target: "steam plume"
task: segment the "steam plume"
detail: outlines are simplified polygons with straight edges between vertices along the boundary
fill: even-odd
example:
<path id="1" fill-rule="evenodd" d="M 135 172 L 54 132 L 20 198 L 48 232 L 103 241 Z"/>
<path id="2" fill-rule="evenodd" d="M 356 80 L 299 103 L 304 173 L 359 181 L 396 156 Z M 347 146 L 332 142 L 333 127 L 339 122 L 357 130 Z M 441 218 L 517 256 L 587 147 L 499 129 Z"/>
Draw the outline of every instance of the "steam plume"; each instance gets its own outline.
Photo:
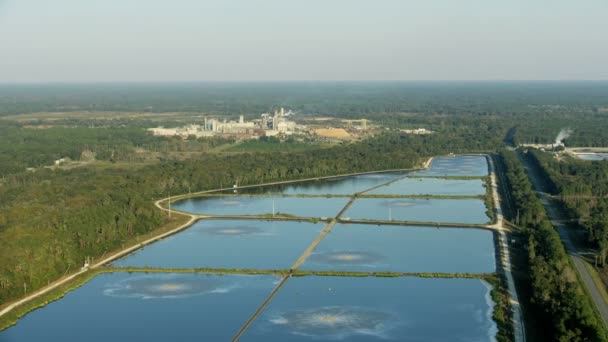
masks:
<path id="1" fill-rule="evenodd" d="M 560 145 L 563 141 L 563 140 L 567 138 L 571 135 L 573 131 L 569 128 L 565 128 L 565 129 L 560 130 L 555 140 L 554 146 L 555 145 Z"/>

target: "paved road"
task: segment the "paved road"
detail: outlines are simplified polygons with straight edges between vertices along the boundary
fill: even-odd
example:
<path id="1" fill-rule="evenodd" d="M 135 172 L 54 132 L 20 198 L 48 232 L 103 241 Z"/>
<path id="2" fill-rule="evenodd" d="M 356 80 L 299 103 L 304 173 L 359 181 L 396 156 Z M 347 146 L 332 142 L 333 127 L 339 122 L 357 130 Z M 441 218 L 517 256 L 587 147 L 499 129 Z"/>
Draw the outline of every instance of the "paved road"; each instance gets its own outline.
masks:
<path id="1" fill-rule="evenodd" d="M 493 199 L 496 210 L 496 221 L 493 227 L 499 231 L 499 247 L 501 251 L 501 262 L 507 283 L 508 290 L 510 294 L 513 313 L 514 332 L 515 342 L 521 342 L 525 341 L 525 326 L 522 317 L 522 312 L 513 277 L 512 272 L 508 242 L 504 227 L 504 220 L 502 210 L 502 202 L 499 194 L 497 174 L 493 159 L 488 156 L 488 161 L 490 168 L 490 173 Z"/>
<path id="2" fill-rule="evenodd" d="M 528 175 L 531 180 L 539 198 L 540 198 L 552 223 L 557 230 L 566 248 L 567 253 L 571 256 L 575 266 L 591 296 L 591 298 L 605 323 L 608 323 L 608 306 L 601 295 L 597 286 L 593 279 L 584 265 L 584 262 L 580 256 L 585 252 L 578 249 L 572 242 L 563 222 L 568 222 L 561 215 L 560 211 L 551 200 L 551 195 L 545 192 L 544 184 L 539 180 L 542 178 L 537 169 L 533 167 L 527 159 L 522 157 L 518 152 L 518 157 L 522 162 Z"/>

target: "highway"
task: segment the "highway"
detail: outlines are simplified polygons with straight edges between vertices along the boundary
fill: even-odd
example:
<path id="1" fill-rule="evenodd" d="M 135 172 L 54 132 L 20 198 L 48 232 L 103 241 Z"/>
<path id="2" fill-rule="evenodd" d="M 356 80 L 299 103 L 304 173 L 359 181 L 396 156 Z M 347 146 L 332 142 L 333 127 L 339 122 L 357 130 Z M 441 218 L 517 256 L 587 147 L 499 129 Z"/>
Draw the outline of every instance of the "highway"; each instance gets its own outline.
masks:
<path id="1" fill-rule="evenodd" d="M 537 195 L 541 200 L 546 210 L 548 216 L 554 226 L 557 230 L 566 248 L 566 250 L 572 259 L 576 268 L 596 307 L 605 323 L 608 323 L 608 306 L 601 295 L 599 290 L 596 284 L 586 268 L 583 260 L 580 255 L 584 252 L 579 250 L 572 241 L 563 223 L 568 221 L 563 218 L 559 209 L 555 205 L 552 200 L 552 196 L 545 191 L 544 183 L 539 180 L 543 178 L 532 164 L 518 152 L 518 157 L 523 164 L 530 179 L 536 191 Z"/>

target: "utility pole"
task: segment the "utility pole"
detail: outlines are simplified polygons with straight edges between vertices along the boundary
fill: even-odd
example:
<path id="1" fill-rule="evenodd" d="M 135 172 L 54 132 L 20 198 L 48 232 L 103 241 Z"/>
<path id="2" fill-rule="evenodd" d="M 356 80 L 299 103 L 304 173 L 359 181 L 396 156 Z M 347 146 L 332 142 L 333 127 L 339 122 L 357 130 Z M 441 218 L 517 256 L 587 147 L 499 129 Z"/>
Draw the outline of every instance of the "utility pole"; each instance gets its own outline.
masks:
<path id="1" fill-rule="evenodd" d="M 272 217 L 276 216 L 275 215 L 275 201 L 273 198 L 272 203 Z"/>
<path id="2" fill-rule="evenodd" d="M 392 221 L 392 209 L 389 205 L 389 221 Z"/>

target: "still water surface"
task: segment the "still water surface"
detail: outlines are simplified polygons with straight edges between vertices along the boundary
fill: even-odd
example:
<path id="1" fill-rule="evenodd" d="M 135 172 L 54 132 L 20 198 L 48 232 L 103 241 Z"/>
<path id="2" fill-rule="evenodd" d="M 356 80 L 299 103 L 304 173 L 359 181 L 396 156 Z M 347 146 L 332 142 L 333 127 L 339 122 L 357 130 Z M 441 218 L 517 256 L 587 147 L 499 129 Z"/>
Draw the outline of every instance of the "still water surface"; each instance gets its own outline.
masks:
<path id="1" fill-rule="evenodd" d="M 124 273 L 100 274 L 81 287 L 68 293 L 61 299 L 30 313 L 19 320 L 18 324 L 0 333 L 0 341 L 43 341 L 82 342 L 135 341 L 139 342 L 170 341 L 228 341 L 270 293 L 280 279 L 271 275 L 255 275 L 158 274 Z"/>
<path id="2" fill-rule="evenodd" d="M 124 266 L 174 268 L 226 268 L 269 269 L 288 269 L 315 239 L 326 224 L 318 223 L 283 221 L 235 220 L 205 220 L 198 222 L 186 230 L 144 248 L 116 262 L 114 266 Z"/>
<path id="3" fill-rule="evenodd" d="M 452 223 L 481 224 L 487 223 L 489 219 L 485 213 L 486 208 L 483 200 L 477 199 L 428 199 L 406 198 L 360 198 L 355 200 L 352 204 L 342 216 L 352 219 L 383 220 L 431 222 Z"/>
<path id="4" fill-rule="evenodd" d="M 495 273 L 495 256 L 493 231 L 467 228 L 445 228 L 402 226 L 383 226 L 363 224 L 337 224 L 320 243 L 301 268 L 308 270 L 319 270 L 377 272 L 383 271 L 400 272 L 478 273 Z"/>
<path id="5" fill-rule="evenodd" d="M 441 195 L 464 196 L 477 196 L 485 194 L 484 183 L 482 179 L 475 179 L 467 180 L 434 178 L 405 178 L 377 188 L 365 193 L 365 195 Z"/>
<path id="6" fill-rule="evenodd" d="M 608 160 L 608 153 L 592 153 L 588 154 L 577 154 L 575 155 L 578 159 L 590 161 L 597 161 Z"/>
<path id="7" fill-rule="evenodd" d="M 299 197 L 262 197 L 240 196 L 221 196 L 219 197 L 200 197 L 187 199 L 179 201 L 173 204 L 173 209 L 191 213 L 211 215 L 257 215 L 272 214 L 274 209 L 274 213 L 288 214 L 303 217 L 334 217 L 344 206 L 348 202 L 348 198 L 344 197 L 321 198 Z"/>
<path id="8" fill-rule="evenodd" d="M 310 181 L 292 184 L 273 186 L 269 186 L 254 188 L 238 190 L 238 193 L 247 194 L 280 194 L 293 195 L 297 194 L 302 195 L 351 195 L 374 187 L 393 180 L 403 177 L 407 173 L 396 173 L 390 172 L 388 173 L 376 173 L 314 181 Z"/>
<path id="9" fill-rule="evenodd" d="M 485 156 L 454 156 L 452 157 L 440 157 L 434 158 L 429 169 L 416 172 L 414 174 L 422 176 L 473 176 L 480 177 L 489 175 L 487 160 Z"/>
<path id="10" fill-rule="evenodd" d="M 436 279 L 409 277 L 394 278 L 307 277 L 291 278 L 247 331 L 240 341 L 247 342 L 286 341 L 456 341 L 494 341 L 496 326 L 491 317 L 493 306 L 490 296 L 490 286 L 481 280 L 473 279 Z"/>

